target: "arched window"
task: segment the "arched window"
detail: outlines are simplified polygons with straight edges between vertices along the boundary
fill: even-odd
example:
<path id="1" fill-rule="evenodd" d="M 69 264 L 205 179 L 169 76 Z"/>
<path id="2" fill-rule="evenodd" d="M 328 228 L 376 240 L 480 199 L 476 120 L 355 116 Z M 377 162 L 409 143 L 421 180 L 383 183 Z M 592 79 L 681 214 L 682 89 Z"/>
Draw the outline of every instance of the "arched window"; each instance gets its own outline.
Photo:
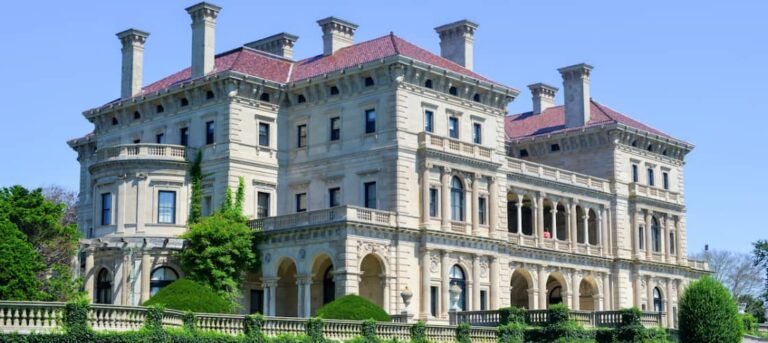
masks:
<path id="1" fill-rule="evenodd" d="M 112 117 L 111 122 L 112 125 L 118 125 L 119 123 L 118 119 L 116 117 Z"/>
<path id="2" fill-rule="evenodd" d="M 172 268 L 166 267 L 159 267 L 153 271 L 151 275 L 150 288 L 150 295 L 153 296 L 162 288 L 177 280 L 179 275 Z"/>
<path id="3" fill-rule="evenodd" d="M 480 95 L 477 93 L 476 92 L 473 96 L 473 101 L 478 102 L 480 102 Z"/>
<path id="4" fill-rule="evenodd" d="M 306 102 L 306 98 L 303 94 L 299 94 L 301 95 L 298 95 L 297 102 L 300 103 L 304 103 Z"/>
<path id="5" fill-rule="evenodd" d="M 560 286 L 556 286 L 549 292 L 548 301 L 548 305 L 561 304 L 562 302 L 562 287 Z"/>
<path id="6" fill-rule="evenodd" d="M 323 282 L 323 304 L 327 304 L 335 299 L 335 283 L 333 279 L 333 267 L 331 264 L 327 269 L 324 275 Z"/>
<path id="7" fill-rule="evenodd" d="M 95 302 L 103 304 L 112 304 L 112 296 L 113 278 L 111 273 L 107 268 L 102 268 L 99 272 L 97 279 L 96 289 L 97 289 Z"/>
<path id="8" fill-rule="evenodd" d="M 653 290 L 653 303 L 654 309 L 652 309 L 656 312 L 663 312 L 663 301 L 661 293 L 657 286 Z"/>
<path id="9" fill-rule="evenodd" d="M 424 84 L 424 87 L 431 89 L 433 88 L 432 80 L 431 79 L 427 79 Z"/>
<path id="10" fill-rule="evenodd" d="M 661 250 L 661 237 L 659 223 L 656 217 L 652 217 L 651 224 L 651 230 L 652 248 L 654 252 L 660 252 Z"/>
<path id="11" fill-rule="evenodd" d="M 454 176 L 451 181 L 450 187 L 451 189 L 451 220 L 456 221 L 464 221 L 465 205 L 464 207 L 465 200 L 464 187 L 462 183 L 458 177 Z"/>
<path id="12" fill-rule="evenodd" d="M 214 92 L 209 90 L 209 91 L 206 92 L 206 99 L 208 99 L 209 100 L 214 98 L 215 96 Z"/>
<path id="13" fill-rule="evenodd" d="M 156 112 L 159 113 L 163 113 L 164 111 L 164 107 L 161 105 L 157 105 L 156 108 Z"/>
<path id="14" fill-rule="evenodd" d="M 461 290 L 458 301 L 458 307 L 463 311 L 467 311 L 466 296 L 467 291 L 466 288 L 465 275 L 462 269 L 459 265 L 454 265 L 451 269 L 449 274 L 450 280 L 450 285 L 451 289 L 456 284 Z M 451 298 L 450 310 L 454 308 L 455 303 L 452 297 Z"/>
<path id="15" fill-rule="evenodd" d="M 270 100 L 270 94 L 265 92 L 260 95 L 260 101 L 269 102 Z"/>
<path id="16" fill-rule="evenodd" d="M 137 119 L 136 120 L 141 118 L 141 113 L 139 111 L 135 111 L 133 114 L 133 119 Z"/>
<path id="17" fill-rule="evenodd" d="M 456 96 L 458 93 L 458 91 L 456 87 L 453 86 L 449 88 L 449 94 L 452 95 Z"/>

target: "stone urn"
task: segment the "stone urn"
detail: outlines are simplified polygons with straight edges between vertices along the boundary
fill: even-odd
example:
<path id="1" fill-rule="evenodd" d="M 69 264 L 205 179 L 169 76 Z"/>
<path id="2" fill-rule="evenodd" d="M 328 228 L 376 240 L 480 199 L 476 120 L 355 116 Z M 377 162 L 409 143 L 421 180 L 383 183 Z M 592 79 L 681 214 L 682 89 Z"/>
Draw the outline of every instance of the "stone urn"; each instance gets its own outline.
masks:
<path id="1" fill-rule="evenodd" d="M 413 296 L 413 292 L 409 290 L 407 286 L 405 288 L 400 294 L 404 304 L 404 308 L 402 312 L 405 313 L 410 313 L 410 303 Z"/>
<path id="2" fill-rule="evenodd" d="M 461 309 L 459 305 L 459 301 L 462 290 L 458 285 L 457 283 L 454 283 L 452 287 L 449 290 L 449 291 L 453 304 L 452 308 L 449 310 L 454 311 L 460 311 Z"/>

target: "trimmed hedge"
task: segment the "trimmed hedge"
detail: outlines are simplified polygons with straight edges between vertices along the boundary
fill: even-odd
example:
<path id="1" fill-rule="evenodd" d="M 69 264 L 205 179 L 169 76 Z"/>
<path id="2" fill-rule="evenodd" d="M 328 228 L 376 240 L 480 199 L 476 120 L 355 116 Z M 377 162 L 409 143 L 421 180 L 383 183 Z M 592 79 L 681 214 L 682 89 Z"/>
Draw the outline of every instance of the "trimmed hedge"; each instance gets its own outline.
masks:
<path id="1" fill-rule="evenodd" d="M 362 320 L 373 319 L 377 321 L 390 322 L 390 317 L 382 308 L 366 299 L 357 295 L 346 295 L 331 302 L 320 308 L 317 312 L 317 316 L 326 319 Z"/>
<path id="2" fill-rule="evenodd" d="M 504 326 L 508 324 L 514 323 L 525 324 L 526 322 L 526 314 L 525 316 L 526 310 L 523 308 L 513 307 L 500 308 L 500 325 Z"/>
<path id="3" fill-rule="evenodd" d="M 142 305 L 147 306 L 161 304 L 167 308 L 179 310 L 206 313 L 231 313 L 233 309 L 232 304 L 207 287 L 194 281 L 182 278 L 174 282 L 163 288 Z"/>
<path id="4" fill-rule="evenodd" d="M 707 343 L 711 342 L 732 343 L 741 342 L 743 326 L 738 314 L 737 306 L 730 293 L 721 283 L 709 276 L 705 276 L 689 285 L 683 293 L 679 303 L 679 332 L 681 341 L 687 343 Z"/>

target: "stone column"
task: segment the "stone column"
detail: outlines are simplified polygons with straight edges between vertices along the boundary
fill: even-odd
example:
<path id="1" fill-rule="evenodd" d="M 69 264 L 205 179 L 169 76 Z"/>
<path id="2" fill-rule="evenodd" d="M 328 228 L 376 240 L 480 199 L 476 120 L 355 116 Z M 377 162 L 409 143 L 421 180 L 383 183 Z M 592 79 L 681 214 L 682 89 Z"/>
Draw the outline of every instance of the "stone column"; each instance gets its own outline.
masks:
<path id="1" fill-rule="evenodd" d="M 450 305 L 450 275 L 449 277 L 450 269 L 449 252 L 444 250 L 441 253 L 441 285 L 440 289 L 441 295 L 441 301 L 440 312 L 442 318 L 448 318 L 448 312 Z"/>
<path id="2" fill-rule="evenodd" d="M 672 229 L 670 226 L 671 216 L 665 216 L 664 225 L 664 239 L 666 243 L 664 251 L 665 261 L 671 263 L 673 262 L 671 256 L 671 252 L 672 242 L 673 241 L 669 240 Z"/>
<path id="3" fill-rule="evenodd" d="M 680 245 L 681 247 L 681 240 L 679 227 L 680 219 L 681 218 L 677 217 L 674 222 L 675 232 L 675 253 L 677 264 L 680 265 L 681 263 L 682 255 Z M 680 292 L 679 288 L 677 292 Z"/>
<path id="4" fill-rule="evenodd" d="M 637 308 L 642 309 L 642 276 L 640 275 L 637 267 L 634 267 L 633 272 L 633 283 L 634 295 L 635 301 L 634 299 L 634 304 Z"/>
<path id="5" fill-rule="evenodd" d="M 392 311 L 390 304 L 391 299 L 390 288 L 390 281 L 397 281 L 395 280 L 390 280 L 386 274 L 383 273 L 379 275 L 383 293 L 384 293 L 383 304 L 383 309 L 388 313 L 392 313 L 396 311 Z M 311 302 L 311 292 L 310 294 L 310 300 Z"/>
<path id="6" fill-rule="evenodd" d="M 538 246 L 542 246 L 543 234 L 543 219 L 544 213 L 543 202 L 544 198 L 539 194 L 534 200 L 534 207 L 535 239 Z"/>
<path id="7" fill-rule="evenodd" d="M 646 257 L 649 261 L 651 259 L 651 255 L 653 250 L 652 244 L 651 229 L 651 216 L 650 211 L 646 211 L 645 220 L 645 225 L 644 227 L 646 244 L 645 247 L 646 253 Z"/>
<path id="8" fill-rule="evenodd" d="M 674 281 L 673 279 L 669 278 L 666 283 L 665 293 L 664 300 L 664 309 L 663 309 L 666 313 L 666 318 L 667 320 L 666 327 L 671 328 L 674 326 L 674 321 L 672 307 L 673 307 L 672 290 L 672 285 Z"/>
<path id="9" fill-rule="evenodd" d="M 441 194 L 441 226 L 443 230 L 449 230 L 450 226 L 450 189 L 451 169 L 447 167 L 443 167 L 441 178 L 441 187 L 442 185 Z"/>
<path id="10" fill-rule="evenodd" d="M 472 235 L 477 236 L 479 232 L 479 183 L 480 175 L 475 175 L 472 181 L 471 189 L 472 219 Z"/>
<path id="11" fill-rule="evenodd" d="M 633 237 L 633 243 L 634 257 L 639 258 L 641 253 L 640 246 L 640 241 L 641 241 L 639 233 L 641 229 L 640 219 L 641 213 L 640 209 L 635 208 L 633 212 L 632 221 L 632 230 L 631 237 Z"/>
<path id="12" fill-rule="evenodd" d="M 603 248 L 602 253 L 604 256 L 606 248 L 606 245 L 604 241 L 603 228 L 603 209 L 601 208 L 600 207 L 596 213 L 597 218 L 596 219 L 596 223 L 597 227 L 596 228 L 597 240 L 597 244 Z"/>
<path id="13" fill-rule="evenodd" d="M 603 307 L 599 310 L 604 311 L 612 309 L 612 302 L 610 282 L 610 278 L 608 273 L 604 273 L 601 275 L 603 288 L 600 292 L 603 297 Z"/>
<path id="14" fill-rule="evenodd" d="M 555 240 L 557 240 L 557 202 L 553 201 L 553 206 L 551 210 L 550 209 L 552 226 L 550 229 L 551 231 L 551 237 Z"/>
<path id="15" fill-rule="evenodd" d="M 571 237 L 571 247 L 574 252 L 578 243 L 578 230 L 577 205 L 574 201 L 570 205 L 570 213 L 571 233 L 570 231 Z"/>
<path id="16" fill-rule="evenodd" d="M 429 166 L 425 164 L 422 168 L 421 176 L 422 188 L 422 211 L 421 222 L 423 227 L 428 227 L 430 219 L 430 197 Z"/>
<path id="17" fill-rule="evenodd" d="M 467 307 L 477 311 L 481 310 L 480 305 L 480 257 L 477 255 L 472 255 L 472 262 L 473 263 L 472 270 L 472 290 L 471 288 L 472 300 L 471 307 Z"/>
<path id="18" fill-rule="evenodd" d="M 337 269 L 334 273 L 333 277 L 336 288 L 335 296 L 338 298 L 350 294 L 359 294 L 359 290 L 360 274 L 359 272 L 341 269 Z"/>
<path id="19" fill-rule="evenodd" d="M 489 227 L 489 237 L 494 238 L 494 233 L 498 228 L 498 209 L 499 203 L 498 186 L 496 181 L 496 177 L 488 177 L 489 189 L 489 196 L 487 201 L 489 220 L 488 219 Z M 506 200 L 506 194 L 505 196 L 505 202 Z"/>
<path id="20" fill-rule="evenodd" d="M 581 278 L 577 270 L 573 270 L 572 275 L 572 291 L 571 289 L 572 297 L 572 305 L 571 310 L 580 310 L 580 286 Z"/>
<path id="21" fill-rule="evenodd" d="M 588 208 L 584 208 L 584 216 L 582 217 L 583 221 L 584 235 L 584 240 L 586 245 L 589 245 L 589 212 Z"/>
<path id="22" fill-rule="evenodd" d="M 492 310 L 497 310 L 499 307 L 499 279 L 500 275 L 498 258 L 494 256 L 488 256 L 490 267 L 489 265 L 490 292 L 489 296 L 490 300 L 489 309 Z"/>
<path id="23" fill-rule="evenodd" d="M 142 251 L 141 272 L 141 302 L 142 304 L 150 298 L 150 283 L 151 263 L 150 254 L 149 250 L 146 249 Z"/>
<path id="24" fill-rule="evenodd" d="M 421 320 L 427 320 L 430 314 L 431 304 L 431 298 L 430 285 L 431 287 L 430 277 L 431 273 L 430 268 L 431 265 L 430 254 L 426 247 L 421 247 L 421 267 L 422 279 L 421 281 L 422 285 L 421 295 L 422 307 L 420 315 Z"/>
<path id="25" fill-rule="evenodd" d="M 645 276 L 646 282 L 646 305 L 647 311 L 654 311 L 653 302 L 653 288 L 654 288 L 651 283 L 653 279 L 649 276 Z"/>
<path id="26" fill-rule="evenodd" d="M 538 286 L 539 290 L 539 309 L 547 309 L 547 285 L 548 273 L 541 265 L 537 266 L 538 270 L 539 284 Z"/>
<path id="27" fill-rule="evenodd" d="M 660 250 L 661 260 L 662 262 L 666 262 L 666 231 L 667 233 L 666 226 L 666 215 L 664 215 L 659 222 Z"/>
<path id="28" fill-rule="evenodd" d="M 122 273 L 120 283 L 120 290 L 121 300 L 120 305 L 129 305 L 129 294 L 132 290 L 132 287 L 130 287 L 130 279 L 132 268 L 132 262 L 130 254 L 130 250 L 124 248 L 123 252 Z M 116 282 L 116 286 L 118 285 Z"/>
<path id="29" fill-rule="evenodd" d="M 270 278 L 262 278 L 262 285 L 264 292 L 263 294 L 264 298 L 264 316 L 276 316 L 276 291 L 278 283 L 279 278 L 275 277 Z"/>
<path id="30" fill-rule="evenodd" d="M 517 196 L 518 200 L 516 204 L 517 210 L 517 233 L 522 236 L 522 209 L 523 203 L 522 205 L 523 199 L 523 195 L 519 194 L 517 194 Z"/>
<path id="31" fill-rule="evenodd" d="M 298 298 L 297 296 L 298 304 L 298 309 L 299 317 L 307 318 L 311 316 L 311 293 L 312 275 L 305 275 L 297 277 Z"/>
<path id="32" fill-rule="evenodd" d="M 96 275 L 95 266 L 95 256 L 94 258 L 95 248 L 89 247 L 85 249 L 86 256 L 85 265 L 84 288 L 91 302 L 95 301 L 94 293 L 95 273 Z"/>

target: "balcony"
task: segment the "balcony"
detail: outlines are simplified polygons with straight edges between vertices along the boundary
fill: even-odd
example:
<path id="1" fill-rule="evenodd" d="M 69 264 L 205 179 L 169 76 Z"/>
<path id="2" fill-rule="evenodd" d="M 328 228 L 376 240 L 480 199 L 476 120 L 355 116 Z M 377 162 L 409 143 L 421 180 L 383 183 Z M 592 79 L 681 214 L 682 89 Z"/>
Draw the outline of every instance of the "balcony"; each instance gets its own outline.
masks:
<path id="1" fill-rule="evenodd" d="M 640 183 L 629 183 L 629 192 L 630 196 L 636 196 L 669 202 L 680 204 L 683 203 L 679 193 L 639 184 Z"/>
<path id="2" fill-rule="evenodd" d="M 354 222 L 358 223 L 389 226 L 393 227 L 397 225 L 397 215 L 392 212 L 371 209 L 354 206 L 346 205 L 332 208 L 298 213 L 252 220 L 248 223 L 251 228 L 267 231 L 272 231 L 302 227 L 325 225 L 344 222 Z"/>
<path id="3" fill-rule="evenodd" d="M 507 165 L 510 171 L 539 178 L 551 180 L 556 182 L 568 184 L 583 188 L 587 188 L 603 192 L 610 192 L 610 182 L 607 180 L 552 167 L 515 158 L 507 157 Z"/>
<path id="4" fill-rule="evenodd" d="M 421 132 L 418 137 L 419 147 L 440 151 L 492 162 L 491 158 L 494 149 L 475 144 L 463 142 L 458 140 L 432 134 L 425 132 Z"/>
<path id="5" fill-rule="evenodd" d="M 540 244 L 534 236 L 509 232 L 508 235 L 509 242 L 525 247 L 540 248 L 549 250 L 580 254 L 584 255 L 601 256 L 605 255 L 604 254 L 602 245 L 597 245 L 581 243 L 574 244 L 568 240 L 561 240 L 553 238 L 542 238 Z"/>
<path id="6" fill-rule="evenodd" d="M 187 154 L 193 150 L 181 145 L 139 143 L 139 144 L 118 145 L 99 149 L 94 153 L 94 158 L 97 163 L 119 161 L 142 160 L 173 161 L 171 162 L 188 162 Z"/>

